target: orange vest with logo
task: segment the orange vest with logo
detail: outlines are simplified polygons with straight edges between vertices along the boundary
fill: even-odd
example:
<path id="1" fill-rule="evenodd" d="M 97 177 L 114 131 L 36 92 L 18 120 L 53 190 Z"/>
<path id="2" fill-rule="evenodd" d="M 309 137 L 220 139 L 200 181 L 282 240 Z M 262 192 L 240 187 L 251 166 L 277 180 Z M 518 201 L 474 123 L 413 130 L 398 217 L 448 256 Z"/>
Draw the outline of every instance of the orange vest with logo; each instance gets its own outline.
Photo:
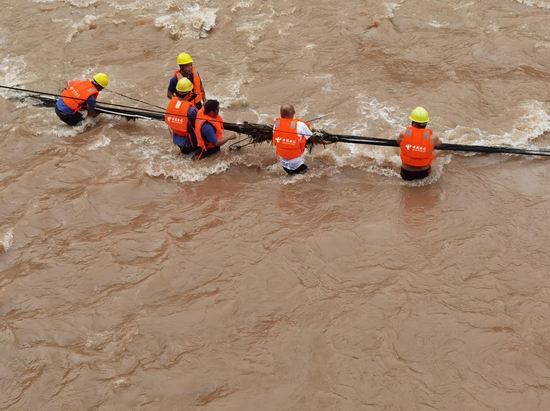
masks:
<path id="1" fill-rule="evenodd" d="M 296 118 L 292 119 L 277 118 L 275 124 L 273 135 L 273 145 L 276 145 L 277 158 L 281 157 L 288 160 L 294 159 L 300 157 L 305 151 L 307 139 L 297 134 L 297 122 L 302 120 Z M 309 128 L 309 124 L 304 122 Z"/>
<path id="2" fill-rule="evenodd" d="M 78 80 L 72 81 L 62 93 L 61 97 L 64 103 L 71 109 L 75 112 L 86 106 L 86 102 L 89 97 L 93 95 L 97 100 L 98 91 L 89 79 Z"/>
<path id="3" fill-rule="evenodd" d="M 193 91 L 196 95 L 195 100 L 194 98 L 193 102 L 195 105 L 202 101 L 201 80 L 198 72 L 195 66 L 192 66 L 193 74 Z M 180 70 L 177 70 L 174 75 L 176 76 L 178 81 L 185 77 L 182 75 Z"/>
<path id="4" fill-rule="evenodd" d="M 165 121 L 172 131 L 177 134 L 185 137 L 190 136 L 187 129 L 188 123 L 188 110 L 193 104 L 188 101 L 182 101 L 177 97 L 173 97 L 170 102 L 167 108 L 165 116 Z"/>
<path id="5" fill-rule="evenodd" d="M 431 142 L 432 130 L 412 127 L 407 127 L 405 133 L 404 137 L 400 144 L 402 162 L 407 165 L 415 167 L 424 167 L 430 165 L 436 157 L 433 153 L 434 149 Z"/>
<path id="6" fill-rule="evenodd" d="M 216 136 L 218 140 L 222 139 L 223 123 L 223 119 L 218 115 L 214 118 L 206 114 L 205 114 L 204 107 L 199 110 L 196 118 L 195 129 L 197 140 L 197 145 L 203 149 L 197 160 L 198 161 L 206 149 L 214 147 L 210 142 L 205 142 L 202 136 L 202 127 L 205 123 L 209 123 L 215 128 L 216 132 Z"/>

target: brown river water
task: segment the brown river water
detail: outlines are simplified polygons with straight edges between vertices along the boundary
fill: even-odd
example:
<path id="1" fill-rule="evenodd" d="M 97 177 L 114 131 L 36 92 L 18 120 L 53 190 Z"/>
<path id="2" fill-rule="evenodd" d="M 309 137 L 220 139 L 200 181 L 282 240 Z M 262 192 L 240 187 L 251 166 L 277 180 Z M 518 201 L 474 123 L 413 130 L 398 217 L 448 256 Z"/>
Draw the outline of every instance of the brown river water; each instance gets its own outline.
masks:
<path id="1" fill-rule="evenodd" d="M 398 148 L 347 144 L 317 147 L 305 159 L 310 169 L 306 175 L 287 177 L 268 142 L 223 152 L 197 163 L 179 155 L 162 121 L 129 121 L 105 114 L 72 128 L 60 122 L 51 108 L 40 107 L 17 93 L 1 89 L 0 98 L 0 410 L 59 410 L 344 411 L 515 411 L 550 410 L 550 239 L 548 157 L 440 151 L 429 179 L 411 184 L 400 179 Z M 0 85 L 58 94 L 64 82 L 105 71 L 110 77 L 109 90 L 100 92 L 99 101 L 152 109 L 121 94 L 161 107 L 167 106 L 166 90 L 180 51 L 189 53 L 202 76 L 207 96 L 220 100 L 225 121 L 272 124 L 282 103 L 294 104 L 297 116 L 328 132 L 394 139 L 407 124 L 410 111 L 419 104 L 429 110 L 432 130 L 446 143 L 528 147 L 550 147 L 550 0 L 354 0 L 339 2 L 332 0 L 3 0 L 0 18 Z"/>

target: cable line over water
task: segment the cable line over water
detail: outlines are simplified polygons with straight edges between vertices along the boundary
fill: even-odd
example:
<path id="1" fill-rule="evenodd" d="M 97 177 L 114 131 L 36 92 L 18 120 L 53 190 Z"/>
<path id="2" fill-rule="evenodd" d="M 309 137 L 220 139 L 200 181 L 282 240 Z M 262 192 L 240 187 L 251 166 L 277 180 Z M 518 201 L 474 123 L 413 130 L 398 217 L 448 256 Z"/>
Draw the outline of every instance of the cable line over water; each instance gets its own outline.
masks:
<path id="1" fill-rule="evenodd" d="M 516 147 L 504 146 L 465 145 L 445 143 L 435 150 L 509 154 L 539 156 L 550 156 L 550 148 Z M 247 139 L 239 140 L 238 143 L 248 140 L 247 144 L 239 145 L 232 144 L 232 148 L 239 149 L 247 145 L 272 141 L 273 125 L 249 123 L 250 122 L 237 123 L 223 122 L 224 129 L 247 135 Z M 164 121 L 165 112 L 144 109 L 111 103 L 97 103 L 95 111 L 102 113 L 136 119 L 144 119 Z M 398 147 L 397 141 L 392 139 L 334 134 L 321 130 L 313 130 L 314 136 L 319 139 L 336 143 L 360 144 L 393 147 Z M 43 106 L 53 107 L 60 95 L 0 85 L 0 88 L 26 93 L 32 98 L 39 100 Z M 136 101 L 156 107 L 162 108 L 139 100 L 131 98 Z"/>

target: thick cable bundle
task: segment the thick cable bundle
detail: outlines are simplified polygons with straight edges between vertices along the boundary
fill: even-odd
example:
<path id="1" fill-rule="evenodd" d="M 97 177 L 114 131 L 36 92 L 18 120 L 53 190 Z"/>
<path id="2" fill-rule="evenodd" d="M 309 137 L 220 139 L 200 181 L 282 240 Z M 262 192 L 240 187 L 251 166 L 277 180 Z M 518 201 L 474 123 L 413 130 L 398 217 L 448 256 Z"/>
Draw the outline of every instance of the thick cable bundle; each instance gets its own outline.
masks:
<path id="1" fill-rule="evenodd" d="M 464 145 L 445 143 L 437 150 L 489 153 L 497 153 L 542 156 L 550 156 L 550 148 L 530 148 L 506 146 L 494 146 Z M 224 129 L 248 136 L 246 145 L 251 144 L 257 144 L 272 140 L 273 126 L 246 122 L 240 123 L 234 123 L 224 122 Z M 147 119 L 164 121 L 165 112 L 142 109 L 138 110 L 132 107 L 110 103 L 96 104 L 96 112 L 120 116 L 130 119 Z M 314 138 L 335 143 L 343 143 L 398 147 L 397 140 L 390 139 L 333 134 L 320 130 L 314 130 Z M 24 93 L 23 98 L 32 98 L 42 105 L 52 107 L 56 104 L 59 95 L 28 90 L 0 85 L 1 88 Z M 242 141 L 232 144 L 232 148 L 239 149 L 245 145 L 239 145 Z"/>

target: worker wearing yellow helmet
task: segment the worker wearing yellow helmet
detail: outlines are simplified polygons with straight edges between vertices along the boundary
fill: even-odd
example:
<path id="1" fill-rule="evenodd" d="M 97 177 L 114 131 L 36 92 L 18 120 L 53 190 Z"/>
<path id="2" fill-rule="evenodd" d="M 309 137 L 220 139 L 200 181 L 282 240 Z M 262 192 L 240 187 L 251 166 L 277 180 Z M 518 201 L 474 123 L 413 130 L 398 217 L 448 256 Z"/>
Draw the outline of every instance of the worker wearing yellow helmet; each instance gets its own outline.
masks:
<path id="1" fill-rule="evenodd" d="M 80 110 L 87 110 L 89 117 L 96 117 L 99 113 L 95 111 L 96 100 L 99 92 L 108 86 L 109 78 L 105 73 L 97 73 L 90 79 L 86 79 L 75 80 L 67 84 L 56 104 L 55 111 L 58 117 L 67 124 L 73 126 L 78 124 L 85 119 Z"/>
<path id="2" fill-rule="evenodd" d="M 185 77 L 178 81 L 175 90 L 175 94 L 168 105 L 165 116 L 165 121 L 169 127 L 174 143 L 183 154 L 189 154 L 198 149 L 197 140 L 194 127 L 197 114 L 197 110 L 192 101 L 195 95 L 193 92 L 193 85 L 189 79 Z"/>
<path id="3" fill-rule="evenodd" d="M 426 128 L 429 121 L 429 116 L 427 111 L 421 107 L 416 107 L 410 115 L 411 125 L 401 132 L 397 140 L 401 150 L 401 157 L 402 163 L 400 175 L 405 180 L 411 181 L 425 178 L 430 174 L 432 162 L 436 157 L 433 153 L 434 149 L 442 146 L 441 140 L 433 133 L 431 129 Z"/>
<path id="4" fill-rule="evenodd" d="M 177 63 L 180 69 L 176 71 L 170 81 L 167 93 L 167 97 L 171 99 L 173 98 L 176 90 L 176 86 L 179 80 L 183 78 L 188 78 L 193 85 L 193 91 L 195 95 L 193 102 L 197 109 L 201 108 L 206 99 L 205 93 L 201 78 L 196 68 L 193 64 L 193 60 L 189 54 L 185 53 L 180 53 L 177 58 Z"/>

